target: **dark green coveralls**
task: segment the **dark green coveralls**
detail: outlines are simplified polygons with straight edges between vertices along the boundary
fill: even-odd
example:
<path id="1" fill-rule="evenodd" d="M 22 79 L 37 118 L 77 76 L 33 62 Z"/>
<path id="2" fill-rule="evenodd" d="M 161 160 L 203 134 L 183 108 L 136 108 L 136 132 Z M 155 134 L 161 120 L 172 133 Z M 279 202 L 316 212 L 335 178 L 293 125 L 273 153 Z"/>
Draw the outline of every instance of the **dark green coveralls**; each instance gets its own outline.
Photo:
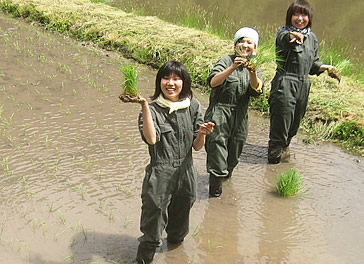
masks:
<path id="1" fill-rule="evenodd" d="M 207 170 L 209 174 L 218 177 L 229 177 L 239 161 L 240 156 L 248 134 L 248 107 L 250 96 L 259 96 L 260 94 L 250 86 L 250 74 L 247 69 L 240 66 L 219 86 L 212 88 L 210 95 L 210 101 L 204 117 L 205 123 L 210 121 L 215 123 L 214 131 L 206 137 L 205 147 L 207 154 Z M 213 76 L 227 68 L 234 63 L 235 55 L 226 55 L 219 59 L 213 68 L 207 80 L 209 84 Z M 257 71 L 259 79 L 263 82 L 261 70 L 258 67 Z"/>
<path id="2" fill-rule="evenodd" d="M 305 114 L 311 85 L 308 75 L 320 75 L 319 68 L 323 63 L 319 61 L 318 52 L 318 40 L 314 33 L 311 33 L 305 37 L 303 46 L 294 42 L 290 43 L 289 31 L 284 30 L 277 33 L 276 42 L 276 50 L 278 58 L 276 74 L 272 82 L 271 91 L 269 99 L 270 109 L 270 129 L 268 155 L 268 160 L 280 159 L 283 149 L 289 146 L 292 138 L 297 132 L 301 121 Z"/>
<path id="3" fill-rule="evenodd" d="M 200 104 L 197 100 L 192 98 L 190 107 L 175 111 L 169 114 L 169 108 L 163 108 L 154 102 L 149 105 L 156 130 L 157 140 L 156 145 L 149 145 L 150 162 L 147 166 L 142 188 L 142 208 L 140 225 L 140 229 L 143 234 L 139 239 L 140 243 L 138 250 L 137 260 L 140 263 L 148 263 L 152 261 L 156 248 L 161 245 L 162 230 L 166 229 L 168 242 L 176 243 L 182 242 L 189 231 L 189 216 L 191 208 L 196 199 L 196 172 L 193 165 L 192 152 L 192 148 L 193 142 L 199 131 L 200 126 L 203 122 L 203 117 Z M 139 120 L 139 127 L 143 140 L 147 143 L 142 133 L 143 127 L 142 115 L 140 113 Z"/>

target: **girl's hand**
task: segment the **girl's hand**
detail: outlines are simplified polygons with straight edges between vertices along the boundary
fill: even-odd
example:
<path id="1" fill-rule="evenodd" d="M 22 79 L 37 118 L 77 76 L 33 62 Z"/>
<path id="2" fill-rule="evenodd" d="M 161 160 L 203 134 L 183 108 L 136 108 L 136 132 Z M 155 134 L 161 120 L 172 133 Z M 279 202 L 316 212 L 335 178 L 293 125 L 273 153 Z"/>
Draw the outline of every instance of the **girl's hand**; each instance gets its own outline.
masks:
<path id="1" fill-rule="evenodd" d="M 336 79 L 340 84 L 341 78 L 342 78 L 340 73 L 336 70 L 336 68 L 332 66 L 333 67 L 330 67 L 326 70 L 328 71 L 328 75 L 332 78 Z"/>
<path id="2" fill-rule="evenodd" d="M 243 57 L 236 56 L 234 60 L 234 64 L 233 65 L 235 69 L 239 67 L 241 65 L 247 62 L 247 59 Z"/>
<path id="3" fill-rule="evenodd" d="M 290 43 L 296 42 L 297 44 L 302 45 L 303 45 L 304 39 L 304 35 L 298 32 L 293 32 L 295 31 L 291 32 L 290 33 L 290 39 L 291 39 Z"/>
<path id="4" fill-rule="evenodd" d="M 332 78 L 336 79 L 340 83 L 342 77 L 341 75 L 334 66 L 325 64 L 323 64 L 322 66 L 321 64 L 319 71 L 322 72 L 327 71 L 329 76 Z"/>
<path id="5" fill-rule="evenodd" d="M 236 57 L 234 60 L 234 65 L 237 65 L 236 68 L 241 65 L 249 70 L 249 72 L 256 72 L 256 68 L 254 64 L 250 61 L 247 59 L 243 57 Z"/>
<path id="6" fill-rule="evenodd" d="M 142 106 L 144 103 L 148 103 L 146 99 L 139 95 L 122 94 L 120 96 L 119 94 L 119 99 L 125 103 L 140 103 Z"/>
<path id="7" fill-rule="evenodd" d="M 139 95 L 138 102 L 139 103 L 143 106 L 143 105 L 148 104 L 148 102 L 144 97 L 140 96 Z"/>
<path id="8" fill-rule="evenodd" d="M 199 133 L 203 134 L 204 135 L 208 135 L 212 133 L 214 129 L 215 123 L 211 122 L 206 122 L 208 123 L 205 123 L 200 126 Z"/>

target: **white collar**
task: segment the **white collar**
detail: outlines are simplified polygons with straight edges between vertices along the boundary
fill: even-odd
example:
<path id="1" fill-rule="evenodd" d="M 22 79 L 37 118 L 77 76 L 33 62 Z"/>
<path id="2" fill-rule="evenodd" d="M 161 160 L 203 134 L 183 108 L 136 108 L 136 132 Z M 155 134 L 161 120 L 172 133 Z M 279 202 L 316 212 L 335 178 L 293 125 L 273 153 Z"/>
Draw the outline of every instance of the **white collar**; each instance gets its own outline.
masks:
<path id="1" fill-rule="evenodd" d="M 164 98 L 162 94 L 160 94 L 158 98 L 155 100 L 153 101 L 155 102 L 160 106 L 164 108 L 170 108 L 169 113 L 170 114 L 175 111 L 186 108 L 190 106 L 190 100 L 191 99 L 187 98 L 182 101 L 173 102 Z"/>

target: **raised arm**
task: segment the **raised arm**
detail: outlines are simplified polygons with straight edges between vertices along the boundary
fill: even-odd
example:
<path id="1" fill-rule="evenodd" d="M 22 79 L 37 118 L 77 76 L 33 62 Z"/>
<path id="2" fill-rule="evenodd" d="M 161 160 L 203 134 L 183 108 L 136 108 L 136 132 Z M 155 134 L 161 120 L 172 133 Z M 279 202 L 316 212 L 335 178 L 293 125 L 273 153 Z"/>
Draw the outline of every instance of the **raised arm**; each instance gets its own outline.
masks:
<path id="1" fill-rule="evenodd" d="M 148 144 L 152 145 L 156 144 L 156 131 L 152 117 L 149 105 L 147 100 L 143 98 L 145 100 L 141 100 L 140 105 L 141 103 L 142 108 L 143 128 L 142 132 L 144 137 Z"/>

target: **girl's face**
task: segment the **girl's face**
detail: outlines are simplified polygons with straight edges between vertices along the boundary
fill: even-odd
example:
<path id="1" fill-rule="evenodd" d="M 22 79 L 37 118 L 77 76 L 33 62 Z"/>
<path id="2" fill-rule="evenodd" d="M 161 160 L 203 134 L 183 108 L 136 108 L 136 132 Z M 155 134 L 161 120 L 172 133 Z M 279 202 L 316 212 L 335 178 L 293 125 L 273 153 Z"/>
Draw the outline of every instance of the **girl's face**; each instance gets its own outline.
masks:
<path id="1" fill-rule="evenodd" d="M 303 29 L 306 28 L 309 22 L 309 18 L 308 15 L 300 13 L 296 13 L 292 15 L 291 20 L 291 24 L 295 27 L 299 29 Z"/>
<path id="2" fill-rule="evenodd" d="M 240 46 L 242 51 L 242 56 L 248 58 L 255 50 L 255 45 L 254 41 L 248 38 L 244 37 L 244 38 L 239 39 L 237 43 L 236 42 L 236 46 Z"/>
<path id="3" fill-rule="evenodd" d="M 171 75 L 165 76 L 161 79 L 161 90 L 164 96 L 164 98 L 174 102 L 178 101 L 179 97 L 180 92 L 181 93 L 183 85 L 183 80 L 177 75 L 173 73 L 169 74 Z"/>

